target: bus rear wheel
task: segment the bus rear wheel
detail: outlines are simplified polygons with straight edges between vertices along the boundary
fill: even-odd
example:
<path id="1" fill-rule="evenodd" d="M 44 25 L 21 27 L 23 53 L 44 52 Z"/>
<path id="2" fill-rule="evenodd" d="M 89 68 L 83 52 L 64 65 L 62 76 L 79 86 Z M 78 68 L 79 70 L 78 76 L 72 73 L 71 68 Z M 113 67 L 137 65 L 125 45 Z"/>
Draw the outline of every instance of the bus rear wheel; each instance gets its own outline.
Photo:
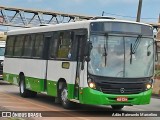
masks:
<path id="1" fill-rule="evenodd" d="M 123 105 L 111 105 L 112 109 L 116 110 L 120 110 L 125 106 Z"/>
<path id="2" fill-rule="evenodd" d="M 73 103 L 72 102 L 68 100 L 68 94 L 67 85 L 64 83 L 63 82 L 62 88 L 60 92 L 60 99 L 62 106 L 66 109 L 68 109 L 73 107 Z"/>
<path id="3" fill-rule="evenodd" d="M 25 83 L 25 79 L 24 75 L 21 75 L 20 78 L 20 87 L 19 85 L 20 96 L 25 98 L 26 97 L 35 97 L 37 94 L 37 92 L 31 91 L 26 89 Z"/>

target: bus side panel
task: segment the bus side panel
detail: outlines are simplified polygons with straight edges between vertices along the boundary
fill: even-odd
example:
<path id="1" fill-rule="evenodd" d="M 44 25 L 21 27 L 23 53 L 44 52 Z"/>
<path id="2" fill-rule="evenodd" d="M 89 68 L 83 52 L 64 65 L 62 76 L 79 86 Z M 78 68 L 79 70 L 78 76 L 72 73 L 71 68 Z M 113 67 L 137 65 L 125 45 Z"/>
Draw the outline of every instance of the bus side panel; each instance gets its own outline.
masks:
<path id="1" fill-rule="evenodd" d="M 4 63 L 4 80 L 8 81 L 9 82 L 17 85 L 19 80 L 19 75 L 21 71 L 24 74 L 25 78 L 26 88 L 34 91 L 39 92 L 44 91 L 44 83 L 46 67 L 46 60 L 30 59 L 11 58 L 5 58 Z"/>
<path id="2" fill-rule="evenodd" d="M 31 77 L 26 76 L 28 77 L 25 76 L 26 88 L 33 91 L 37 92 L 41 92 L 44 91 L 44 79 Z"/>
<path id="3" fill-rule="evenodd" d="M 66 81 L 68 89 L 68 98 L 71 99 L 73 98 L 74 88 L 76 73 L 76 69 L 77 63 L 72 61 L 63 61 L 49 60 L 48 63 L 47 78 L 47 93 L 50 95 L 56 96 L 57 92 L 57 84 L 58 80 L 62 78 L 63 79 Z M 68 64 L 69 64 L 69 68 L 64 68 L 63 69 L 62 64 L 64 62 Z"/>
<path id="4" fill-rule="evenodd" d="M 47 80 L 47 90 L 46 91 L 48 95 L 53 96 L 57 96 L 57 81 L 49 80 Z"/>
<path id="5" fill-rule="evenodd" d="M 19 81 L 19 76 L 15 74 L 7 73 L 3 73 L 3 80 L 9 82 L 10 83 L 14 83 L 12 84 L 18 85 Z"/>

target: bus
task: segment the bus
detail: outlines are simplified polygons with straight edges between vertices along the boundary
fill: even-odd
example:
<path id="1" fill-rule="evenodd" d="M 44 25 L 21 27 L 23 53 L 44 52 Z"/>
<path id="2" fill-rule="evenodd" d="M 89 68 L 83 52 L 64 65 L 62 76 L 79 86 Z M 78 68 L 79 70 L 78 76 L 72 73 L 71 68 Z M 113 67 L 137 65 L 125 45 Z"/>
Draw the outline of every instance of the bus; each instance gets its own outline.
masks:
<path id="1" fill-rule="evenodd" d="M 6 42 L 6 36 L 5 32 L 0 32 L 0 80 L 4 79 L 3 78 L 3 63 L 4 57 L 5 47 L 5 42 L 6 44 L 5 40 Z"/>
<path id="2" fill-rule="evenodd" d="M 96 18 L 96 19 L 59 24 L 55 25 L 37 27 L 8 31 L 7 36 L 4 64 L 4 72 L 3 74 L 4 80 L 19 86 L 20 96 L 25 97 L 35 97 L 39 93 L 43 93 L 56 98 L 56 100 L 60 102 L 64 108 L 70 108 L 76 103 L 92 105 L 106 105 L 110 106 L 114 109 L 122 109 L 124 106 L 141 105 L 149 104 L 151 96 L 154 71 L 155 53 L 155 47 L 153 35 L 153 30 L 152 26 L 142 23 L 113 19 Z"/>

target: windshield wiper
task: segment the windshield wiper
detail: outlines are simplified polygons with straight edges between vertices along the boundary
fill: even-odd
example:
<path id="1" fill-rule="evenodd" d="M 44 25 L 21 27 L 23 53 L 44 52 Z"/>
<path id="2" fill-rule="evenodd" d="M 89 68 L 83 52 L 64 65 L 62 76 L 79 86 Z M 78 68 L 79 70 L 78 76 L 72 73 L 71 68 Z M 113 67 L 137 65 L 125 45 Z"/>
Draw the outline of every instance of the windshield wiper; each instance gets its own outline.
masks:
<path id="1" fill-rule="evenodd" d="M 136 53 L 138 47 L 141 41 L 140 39 L 142 36 L 143 35 L 138 35 L 138 36 L 133 46 L 131 42 L 130 49 L 130 64 L 132 64 L 132 55 Z"/>
<path id="2" fill-rule="evenodd" d="M 105 34 L 106 38 L 106 41 L 104 43 L 104 52 L 103 56 L 105 56 L 105 67 L 107 64 L 107 56 L 108 44 L 108 34 Z"/>
<path id="3" fill-rule="evenodd" d="M 132 44 L 131 42 L 130 49 L 130 64 L 132 64 L 132 53 L 133 55 L 132 48 Z"/>

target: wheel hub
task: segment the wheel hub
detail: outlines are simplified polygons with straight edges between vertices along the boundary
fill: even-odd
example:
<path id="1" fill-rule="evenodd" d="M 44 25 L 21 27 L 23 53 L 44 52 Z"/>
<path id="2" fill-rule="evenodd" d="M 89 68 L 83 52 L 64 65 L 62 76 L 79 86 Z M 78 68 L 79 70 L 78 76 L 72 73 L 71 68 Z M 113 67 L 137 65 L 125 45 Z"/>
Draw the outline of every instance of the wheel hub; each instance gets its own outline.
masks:
<path id="1" fill-rule="evenodd" d="M 61 94 L 61 98 L 64 104 L 66 104 L 68 92 L 66 89 L 63 89 L 62 93 Z"/>
<path id="2" fill-rule="evenodd" d="M 24 93 L 24 87 L 23 80 L 20 85 L 21 93 Z"/>

